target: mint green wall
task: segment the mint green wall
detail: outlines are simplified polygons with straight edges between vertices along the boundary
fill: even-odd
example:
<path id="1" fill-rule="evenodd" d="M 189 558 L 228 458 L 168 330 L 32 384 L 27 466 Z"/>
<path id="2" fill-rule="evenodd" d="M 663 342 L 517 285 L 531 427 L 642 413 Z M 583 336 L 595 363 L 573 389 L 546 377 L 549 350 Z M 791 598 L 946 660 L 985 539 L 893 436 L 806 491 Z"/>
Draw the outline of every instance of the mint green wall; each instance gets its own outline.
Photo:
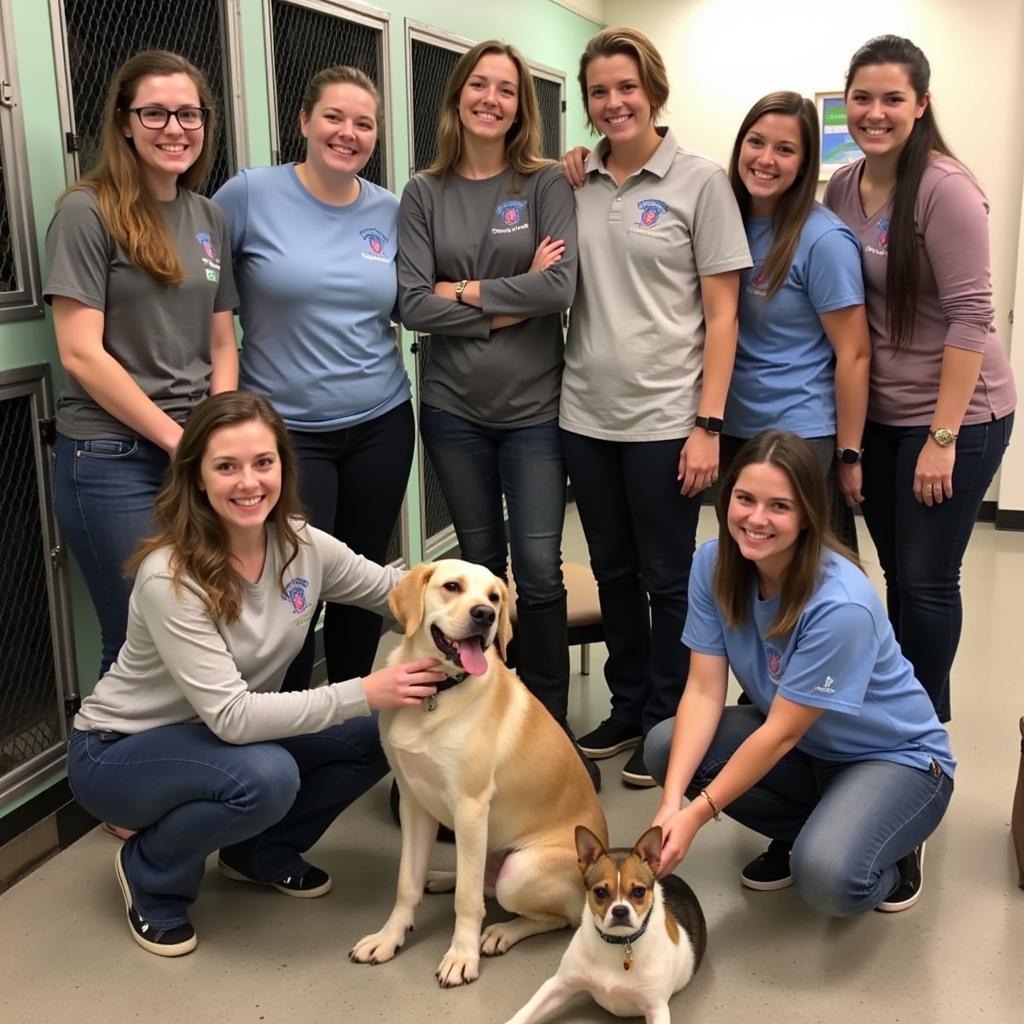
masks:
<path id="1" fill-rule="evenodd" d="M 375 6 L 390 13 L 391 117 L 395 187 L 400 191 L 408 176 L 407 104 L 405 18 L 475 40 L 498 37 L 518 47 L 530 59 L 566 72 L 566 141 L 571 145 L 588 141 L 575 82 L 575 65 L 585 42 L 600 26 L 546 0 L 525 0 L 487 5 L 466 4 L 465 0 L 402 0 Z M 57 197 L 66 185 L 49 6 L 44 0 L 11 0 L 19 80 L 16 97 L 22 107 L 37 241 L 42 260 L 44 234 Z M 240 0 L 243 83 L 250 161 L 255 166 L 270 162 L 270 147 L 263 0 Z M 42 362 L 51 364 L 54 396 L 59 393 L 62 377 L 48 311 L 46 317 L 0 326 L 0 371 Z M 98 626 L 78 568 L 72 568 L 72 591 L 76 655 L 81 693 L 89 693 L 99 660 Z M 420 560 L 417 481 L 415 474 L 410 482 L 412 561 Z M 39 789 L 30 791 L 0 815 L 38 794 Z M 406 338 L 404 349 L 410 376 L 413 368 Z"/>

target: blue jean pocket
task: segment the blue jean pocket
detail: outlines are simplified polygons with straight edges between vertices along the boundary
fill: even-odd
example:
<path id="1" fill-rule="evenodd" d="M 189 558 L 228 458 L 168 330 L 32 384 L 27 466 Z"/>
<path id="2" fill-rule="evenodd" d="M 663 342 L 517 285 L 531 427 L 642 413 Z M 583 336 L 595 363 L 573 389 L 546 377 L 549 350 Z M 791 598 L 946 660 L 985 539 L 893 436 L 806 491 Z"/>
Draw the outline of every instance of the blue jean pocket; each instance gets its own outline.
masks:
<path id="1" fill-rule="evenodd" d="M 92 439 L 79 442 L 78 455 L 88 455 L 100 458 L 122 458 L 130 456 L 137 452 L 139 446 L 138 439 Z"/>

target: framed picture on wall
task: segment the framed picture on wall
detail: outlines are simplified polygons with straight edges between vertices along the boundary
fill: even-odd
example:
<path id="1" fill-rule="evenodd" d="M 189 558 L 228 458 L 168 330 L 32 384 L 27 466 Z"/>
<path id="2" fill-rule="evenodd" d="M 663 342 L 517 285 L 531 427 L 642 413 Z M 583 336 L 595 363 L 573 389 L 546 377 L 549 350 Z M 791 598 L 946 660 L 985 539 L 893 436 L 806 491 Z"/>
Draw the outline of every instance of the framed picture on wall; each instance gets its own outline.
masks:
<path id="1" fill-rule="evenodd" d="M 840 90 L 833 92 L 819 92 L 815 93 L 821 134 L 821 165 L 819 179 L 826 182 L 837 169 L 858 159 L 862 154 L 849 132 L 847 125 L 844 95 Z"/>

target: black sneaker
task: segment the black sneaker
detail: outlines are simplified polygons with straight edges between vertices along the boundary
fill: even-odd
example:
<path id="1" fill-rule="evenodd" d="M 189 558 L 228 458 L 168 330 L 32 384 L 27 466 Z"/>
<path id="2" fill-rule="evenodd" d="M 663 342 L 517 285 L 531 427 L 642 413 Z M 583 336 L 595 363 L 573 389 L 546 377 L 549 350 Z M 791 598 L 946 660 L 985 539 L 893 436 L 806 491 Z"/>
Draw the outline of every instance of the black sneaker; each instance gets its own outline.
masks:
<path id="1" fill-rule="evenodd" d="M 656 785 L 655 781 L 648 771 L 645 764 L 642 744 L 635 749 L 635 750 L 622 769 L 622 778 L 625 783 L 636 788 L 648 788 Z"/>
<path id="2" fill-rule="evenodd" d="M 756 891 L 776 891 L 792 886 L 793 882 L 790 867 L 791 842 L 772 839 L 767 850 L 748 864 L 741 870 L 740 877 L 743 886 Z"/>
<path id="3" fill-rule="evenodd" d="M 900 881 L 888 896 L 875 908 L 881 912 L 896 913 L 910 908 L 919 900 L 923 886 L 923 867 L 925 851 L 925 842 L 897 863 L 900 874 Z"/>
<path id="4" fill-rule="evenodd" d="M 283 893 L 300 898 L 315 898 L 325 895 L 331 891 L 333 884 L 329 875 L 321 869 L 309 864 L 301 874 L 290 875 L 273 881 L 259 881 L 248 876 L 227 864 L 223 859 L 218 859 L 218 870 L 226 877 L 232 880 L 271 886 Z"/>
<path id="5" fill-rule="evenodd" d="M 115 856 L 115 873 L 124 899 L 131 935 L 138 945 L 149 952 L 163 957 L 175 957 L 187 954 L 194 950 L 198 944 L 194 928 L 189 922 L 170 928 L 164 928 L 146 921 L 138 912 L 133 903 L 122 860 L 124 845 L 117 849 Z"/>
<path id="6" fill-rule="evenodd" d="M 578 739 L 577 743 L 581 750 L 591 758 L 602 759 L 610 757 L 625 750 L 638 746 L 642 740 L 642 735 L 638 726 L 628 724 L 609 717 L 590 732 Z"/>

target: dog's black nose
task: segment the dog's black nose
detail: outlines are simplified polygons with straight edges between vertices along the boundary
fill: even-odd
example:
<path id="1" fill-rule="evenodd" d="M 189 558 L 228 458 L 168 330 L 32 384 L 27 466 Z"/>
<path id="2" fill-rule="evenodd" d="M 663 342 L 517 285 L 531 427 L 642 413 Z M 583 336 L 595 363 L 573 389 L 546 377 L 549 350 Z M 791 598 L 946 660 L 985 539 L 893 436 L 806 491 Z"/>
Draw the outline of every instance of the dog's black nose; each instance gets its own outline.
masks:
<path id="1" fill-rule="evenodd" d="M 620 904 L 614 906 L 611 911 L 612 917 L 617 921 L 628 921 L 630 914 L 630 910 L 628 906 Z"/>
<path id="2" fill-rule="evenodd" d="M 480 604 L 472 607 L 469 614 L 473 621 L 479 625 L 489 626 L 494 623 L 496 615 L 495 611 L 492 606 Z"/>

